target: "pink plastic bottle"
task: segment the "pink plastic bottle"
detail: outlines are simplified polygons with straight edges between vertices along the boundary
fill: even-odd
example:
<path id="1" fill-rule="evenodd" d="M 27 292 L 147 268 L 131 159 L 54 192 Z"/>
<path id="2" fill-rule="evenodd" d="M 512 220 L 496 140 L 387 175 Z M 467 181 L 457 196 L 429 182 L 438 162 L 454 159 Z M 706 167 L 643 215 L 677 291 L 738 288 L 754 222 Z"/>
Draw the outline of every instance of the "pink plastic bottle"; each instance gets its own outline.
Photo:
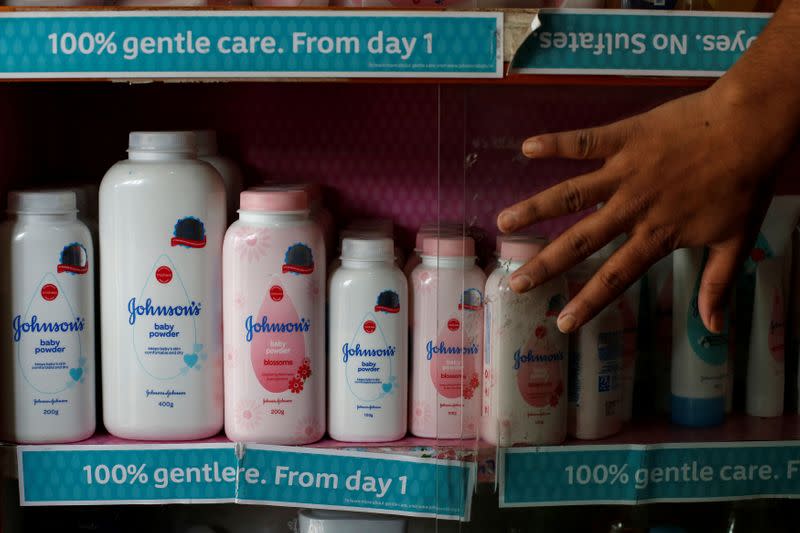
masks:
<path id="1" fill-rule="evenodd" d="M 259 188 L 242 192 L 239 219 L 228 229 L 223 246 L 223 281 L 225 377 L 225 431 L 230 440 L 276 444 L 306 444 L 320 439 L 325 431 L 325 253 L 321 231 L 309 216 L 308 195 L 301 190 Z"/>
<path id="2" fill-rule="evenodd" d="M 483 290 L 486 279 L 484 273 L 476 266 L 474 241 L 468 237 L 427 237 L 423 244 L 422 262 L 412 273 L 411 278 L 414 306 L 413 348 L 410 417 L 410 432 L 419 437 L 448 439 L 455 438 L 475 438 L 480 417 L 483 328 Z"/>

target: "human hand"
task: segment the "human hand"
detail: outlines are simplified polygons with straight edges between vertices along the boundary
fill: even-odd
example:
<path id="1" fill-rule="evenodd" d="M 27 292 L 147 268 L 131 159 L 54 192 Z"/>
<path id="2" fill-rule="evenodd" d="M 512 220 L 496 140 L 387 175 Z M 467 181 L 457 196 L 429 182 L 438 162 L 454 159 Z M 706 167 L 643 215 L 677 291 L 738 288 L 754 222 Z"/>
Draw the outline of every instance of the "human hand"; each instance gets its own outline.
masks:
<path id="1" fill-rule="evenodd" d="M 571 268 L 624 232 L 629 239 L 612 255 L 572 301 L 567 304 L 558 317 L 558 328 L 569 333 L 587 322 L 645 273 L 650 266 L 676 248 L 709 246 L 709 254 L 700 286 L 699 309 L 703 322 L 710 331 L 719 332 L 723 326 L 725 305 L 737 270 L 751 248 L 772 195 L 774 180 L 770 171 L 789 148 L 794 136 L 793 126 L 777 117 L 775 106 L 749 98 L 748 94 L 720 81 L 707 90 L 674 100 L 643 114 L 604 127 L 535 136 L 524 141 L 523 152 L 529 158 L 605 159 L 601 169 L 563 182 L 510 207 L 499 214 L 498 229 L 508 233 L 539 221 L 592 208 L 601 202 L 606 204 L 571 227 L 511 276 L 511 289 L 521 293 L 541 284 Z"/>

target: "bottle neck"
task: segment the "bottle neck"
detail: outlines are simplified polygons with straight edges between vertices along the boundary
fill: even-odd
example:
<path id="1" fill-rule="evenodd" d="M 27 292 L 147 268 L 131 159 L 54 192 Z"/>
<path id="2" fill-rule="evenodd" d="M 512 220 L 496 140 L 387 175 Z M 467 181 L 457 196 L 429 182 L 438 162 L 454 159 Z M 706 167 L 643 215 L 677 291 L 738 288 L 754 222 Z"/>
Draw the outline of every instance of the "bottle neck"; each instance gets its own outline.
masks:
<path id="1" fill-rule="evenodd" d="M 497 260 L 502 268 L 506 269 L 510 273 L 514 272 L 524 265 L 526 261 L 511 260 L 499 258 Z"/>
<path id="2" fill-rule="evenodd" d="M 454 257 L 443 257 L 422 255 L 422 263 L 426 266 L 445 268 L 470 267 L 474 265 L 476 260 L 475 256 L 462 257 L 464 256 Z"/>
<path id="3" fill-rule="evenodd" d="M 287 223 L 293 223 L 302 222 L 308 220 L 308 211 L 286 212 L 275 213 L 256 211 L 247 211 L 239 209 L 239 221 L 254 224 Z"/>
<path id="4" fill-rule="evenodd" d="M 386 261 L 368 260 L 364 260 L 341 258 L 341 267 L 366 270 L 380 268 L 385 268 L 389 265 L 393 265 L 393 261 L 385 260 Z"/>
<path id="5" fill-rule="evenodd" d="M 45 214 L 23 213 L 10 213 L 11 219 L 19 222 L 28 223 L 67 223 L 77 221 L 77 211 L 66 213 L 51 213 Z"/>
<path id="6" fill-rule="evenodd" d="M 168 161 L 181 160 L 181 161 L 197 159 L 196 154 L 192 153 L 164 152 L 146 151 L 128 150 L 128 156 L 129 160 L 136 161 Z"/>

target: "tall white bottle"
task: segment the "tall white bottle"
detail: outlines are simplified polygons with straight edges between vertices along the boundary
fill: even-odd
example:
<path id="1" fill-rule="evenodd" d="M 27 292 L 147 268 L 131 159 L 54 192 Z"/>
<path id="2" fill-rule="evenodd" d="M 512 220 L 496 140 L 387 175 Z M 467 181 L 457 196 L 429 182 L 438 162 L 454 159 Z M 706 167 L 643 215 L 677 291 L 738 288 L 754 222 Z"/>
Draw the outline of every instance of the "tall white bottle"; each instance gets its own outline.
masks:
<path id="1" fill-rule="evenodd" d="M 499 256 L 499 266 L 491 273 L 486 286 L 483 389 L 483 401 L 481 421 L 481 438 L 492 445 L 507 446 L 519 444 L 543 445 L 558 444 L 565 440 L 567 427 L 568 336 L 558 330 L 556 320 L 566 302 L 567 292 L 566 278 L 560 276 L 524 294 L 517 294 L 511 290 L 508 283 L 511 274 L 539 253 L 546 242 L 503 241 Z"/>
<path id="2" fill-rule="evenodd" d="M 91 236 L 87 227 L 77 219 L 76 201 L 74 191 L 46 191 L 10 192 L 8 199 L 9 220 L 0 225 L 0 244 L 5 259 L 0 264 L 0 319 L 4 327 L 0 328 L 0 350 L 3 354 L 0 383 L 0 440 L 28 443 L 52 443 L 80 441 L 91 436 L 95 429 L 94 300 L 94 261 Z"/>
<path id="3" fill-rule="evenodd" d="M 569 413 L 568 428 L 569 434 L 579 439 L 600 439 L 619 432 L 622 425 L 622 391 L 621 382 L 623 339 L 623 320 L 618 308 L 619 302 L 615 301 L 571 335 L 569 361 Z M 570 298 L 574 298 L 602 264 L 603 258 L 592 256 L 568 273 Z"/>
<path id="4" fill-rule="evenodd" d="M 326 383 L 325 338 L 325 302 L 326 258 L 322 234 L 318 225 L 310 218 L 308 196 L 302 189 L 260 188 L 242 192 L 239 218 L 226 233 L 223 253 L 225 364 L 225 431 L 230 440 L 278 444 L 306 444 L 320 439 L 325 432 L 325 387 Z"/>
<path id="5" fill-rule="evenodd" d="M 214 435 L 221 429 L 223 410 L 221 320 L 221 255 L 225 218 L 225 194 L 221 177 L 210 164 L 197 160 L 195 136 L 190 132 L 135 132 L 130 134 L 129 158 L 114 165 L 103 179 L 100 191 L 100 240 L 103 251 L 101 270 L 103 406 L 105 427 L 115 436 L 134 439 L 159 440 L 199 439 Z"/>
<path id="6" fill-rule="evenodd" d="M 226 211 L 227 215 L 226 224 L 232 223 L 236 218 L 236 213 L 239 203 L 239 195 L 243 188 L 243 178 L 240 168 L 232 159 L 219 154 L 216 130 L 195 130 L 197 145 L 197 155 L 200 160 L 210 163 L 218 172 L 223 179 L 226 195 Z"/>
<path id="7" fill-rule="evenodd" d="M 414 269 L 411 275 L 414 311 L 411 384 L 410 432 L 419 437 L 447 439 L 460 438 L 469 439 L 477 436 L 480 419 L 484 316 L 483 311 L 483 293 L 486 279 L 484 273 L 475 263 L 474 241 L 469 237 L 426 238 L 423 245 L 422 263 Z"/>
<path id="8" fill-rule="evenodd" d="M 408 355 L 407 351 L 408 303 L 406 278 L 394 262 L 394 244 L 389 238 L 344 238 L 342 246 L 342 265 L 331 277 L 329 285 L 329 375 L 328 400 L 329 434 L 333 439 L 354 442 L 380 442 L 400 439 L 407 433 L 407 403 Z"/>

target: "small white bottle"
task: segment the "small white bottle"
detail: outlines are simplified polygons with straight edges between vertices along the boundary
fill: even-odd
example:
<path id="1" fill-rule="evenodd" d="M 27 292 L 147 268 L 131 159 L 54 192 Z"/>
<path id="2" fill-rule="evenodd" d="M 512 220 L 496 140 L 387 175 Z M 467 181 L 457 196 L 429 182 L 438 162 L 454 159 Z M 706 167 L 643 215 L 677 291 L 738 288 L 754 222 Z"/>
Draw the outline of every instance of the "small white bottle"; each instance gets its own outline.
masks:
<path id="1" fill-rule="evenodd" d="M 0 318 L 4 327 L 0 328 L 0 351 L 4 352 L 2 371 L 0 440 L 28 443 L 60 443 L 87 439 L 95 431 L 94 256 L 89 229 L 77 219 L 76 198 L 72 190 L 9 192 L 8 209 L 11 218 L 0 226 L 0 241 L 5 259 L 0 266 Z"/>
<path id="2" fill-rule="evenodd" d="M 414 325 L 413 330 L 410 417 L 410 430 L 416 437 L 450 439 L 457 438 L 469 439 L 477 436 L 480 419 L 484 320 L 483 311 L 483 292 L 486 280 L 484 273 L 476 264 L 474 241 L 469 237 L 441 237 L 424 239 L 422 262 L 411 274 Z"/>
<path id="3" fill-rule="evenodd" d="M 406 278 L 394 264 L 394 244 L 389 238 L 345 238 L 342 247 L 342 265 L 331 277 L 329 285 L 329 376 L 328 399 L 329 435 L 336 440 L 354 442 L 379 442 L 396 440 L 405 436 L 407 428 L 407 381 L 408 377 L 407 330 L 408 303 Z"/>
<path id="4" fill-rule="evenodd" d="M 227 224 L 232 223 L 236 218 L 236 212 L 238 208 L 239 196 L 243 188 L 243 177 L 239 167 L 232 159 L 219 155 L 216 130 L 195 130 L 194 133 L 196 138 L 198 159 L 210 163 L 218 172 L 223 179 L 226 195 Z"/>
<path id="5" fill-rule="evenodd" d="M 197 160 L 195 136 L 190 132 L 131 132 L 128 159 L 116 163 L 104 176 L 100 190 L 100 221 L 101 261 L 103 410 L 105 426 L 116 437 L 146 440 L 186 440 L 210 437 L 221 431 L 223 412 L 221 318 L 221 253 L 225 219 L 225 193 L 221 177 L 210 164 Z"/>
<path id="6" fill-rule="evenodd" d="M 506 241 L 502 243 L 498 267 L 490 275 L 486 287 L 483 388 L 483 401 L 481 421 L 481 438 L 492 445 L 505 447 L 519 444 L 540 445 L 560 444 L 566 438 L 567 422 L 568 336 L 559 332 L 556 321 L 566 302 L 567 290 L 566 280 L 562 275 L 524 294 L 514 293 L 509 286 L 510 275 L 538 254 L 547 242 L 541 239 L 537 242 L 522 242 Z"/>
<path id="7" fill-rule="evenodd" d="M 623 321 L 618 309 L 618 302 L 614 302 L 570 336 L 569 373 L 569 413 L 568 428 L 569 434 L 579 439 L 593 440 L 610 436 L 619 432 L 622 426 L 621 406 L 622 394 L 620 379 L 623 344 Z M 593 255 L 568 273 L 570 299 L 574 298 L 603 262 L 602 258 Z"/>
<path id="8" fill-rule="evenodd" d="M 259 188 L 242 192 L 238 219 L 227 231 L 223 249 L 225 366 L 225 432 L 230 440 L 274 444 L 307 444 L 320 439 L 325 432 L 326 367 L 325 346 L 325 308 L 326 257 L 321 229 L 310 217 L 307 193 L 303 189 Z"/>

